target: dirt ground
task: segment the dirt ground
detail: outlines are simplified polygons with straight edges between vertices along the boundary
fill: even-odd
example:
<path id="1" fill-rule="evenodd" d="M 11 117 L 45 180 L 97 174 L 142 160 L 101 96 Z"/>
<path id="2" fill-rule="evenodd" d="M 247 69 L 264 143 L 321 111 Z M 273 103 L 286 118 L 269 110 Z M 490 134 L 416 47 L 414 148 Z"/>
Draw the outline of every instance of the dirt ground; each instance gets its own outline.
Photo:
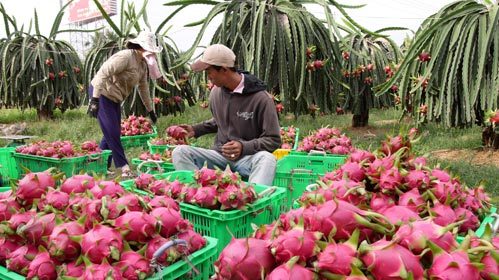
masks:
<path id="1" fill-rule="evenodd" d="M 494 165 L 499 168 L 499 151 L 495 151 L 487 149 L 463 150 L 453 150 L 446 149 L 442 150 L 432 151 L 432 156 L 445 160 L 453 161 L 457 160 L 470 161 L 474 164 L 479 165 Z"/>

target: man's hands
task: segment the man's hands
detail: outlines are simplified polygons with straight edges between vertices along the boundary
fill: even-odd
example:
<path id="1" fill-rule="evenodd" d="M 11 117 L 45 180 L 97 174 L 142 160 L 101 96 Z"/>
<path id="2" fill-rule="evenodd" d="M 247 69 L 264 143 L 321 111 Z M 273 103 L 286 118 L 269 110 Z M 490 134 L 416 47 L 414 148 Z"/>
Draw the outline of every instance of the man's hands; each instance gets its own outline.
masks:
<path id="1" fill-rule="evenodd" d="M 149 116 L 151 120 L 153 123 L 154 124 L 156 124 L 157 120 L 157 116 L 154 111 L 150 111 L 149 114 Z"/>
<path id="2" fill-rule="evenodd" d="M 234 161 L 240 157 L 242 152 L 242 144 L 238 141 L 230 141 L 228 142 L 222 146 L 222 155 L 229 160 Z"/>
<path id="3" fill-rule="evenodd" d="M 94 97 L 92 97 L 90 101 L 87 113 L 88 114 L 92 117 L 97 118 L 98 114 L 99 106 L 99 99 Z"/>

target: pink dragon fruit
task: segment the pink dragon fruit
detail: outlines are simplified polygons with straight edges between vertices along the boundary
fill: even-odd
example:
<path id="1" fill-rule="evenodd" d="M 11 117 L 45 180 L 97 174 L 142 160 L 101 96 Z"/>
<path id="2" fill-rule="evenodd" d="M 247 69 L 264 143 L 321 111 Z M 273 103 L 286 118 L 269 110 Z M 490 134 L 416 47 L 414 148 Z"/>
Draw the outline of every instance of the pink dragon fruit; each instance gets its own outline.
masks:
<path id="1" fill-rule="evenodd" d="M 165 195 L 168 187 L 168 182 L 164 180 L 158 180 L 153 182 L 152 182 L 149 187 L 149 190 L 156 195 Z"/>
<path id="2" fill-rule="evenodd" d="M 372 193 L 372 197 L 370 201 L 370 208 L 374 211 L 379 212 L 383 209 L 385 209 L 395 205 L 395 202 L 392 196 L 386 195 L 382 193 Z"/>
<path id="3" fill-rule="evenodd" d="M 184 184 L 177 180 L 174 180 L 174 181 L 167 184 L 165 190 L 165 194 L 169 196 L 174 199 L 177 199 L 180 195 L 183 189 Z"/>
<path id="4" fill-rule="evenodd" d="M 459 183 L 449 182 L 433 181 L 431 190 L 433 194 L 438 200 L 441 203 L 447 203 L 456 199 L 460 197 L 461 195 L 461 187 Z"/>
<path id="5" fill-rule="evenodd" d="M 370 152 L 366 150 L 357 149 L 353 151 L 352 151 L 348 159 L 348 161 L 360 163 L 362 162 L 366 162 L 370 163 L 374 161 L 375 160 L 375 156 Z"/>
<path id="6" fill-rule="evenodd" d="M 168 208 L 172 208 L 173 210 L 178 211 L 180 210 L 178 203 L 170 197 L 166 196 L 154 196 L 154 198 L 148 203 L 150 207 L 155 208 L 164 207 Z M 194 189 L 196 188 L 191 188 Z"/>
<path id="7" fill-rule="evenodd" d="M 134 181 L 135 181 L 135 186 L 139 189 L 147 190 L 150 184 L 155 181 L 155 179 L 153 175 L 145 173 L 141 173 Z"/>
<path id="8" fill-rule="evenodd" d="M 127 193 L 122 196 L 116 200 L 116 208 L 131 211 L 144 211 L 144 209 L 143 205 L 145 205 L 141 198 L 134 194 L 130 193 Z"/>
<path id="9" fill-rule="evenodd" d="M 345 176 L 346 175 L 349 179 L 354 181 L 359 182 L 363 181 L 365 177 L 365 172 L 363 168 L 359 163 L 355 162 L 347 162 L 340 167 L 340 169 L 344 175 Z"/>
<path id="10" fill-rule="evenodd" d="M 421 220 L 420 216 L 415 212 L 409 208 L 405 206 L 404 206 L 395 205 L 387 208 L 380 209 L 379 212 L 387 218 L 389 222 L 395 225 L 403 224 L 408 222 L 413 221 Z"/>
<path id="11" fill-rule="evenodd" d="M 385 192 L 389 192 L 395 190 L 395 188 L 399 188 L 403 181 L 403 179 L 401 175 L 396 167 L 394 167 L 387 170 L 381 171 L 380 176 L 379 183 L 379 187 Z"/>
<path id="12" fill-rule="evenodd" d="M 428 277 L 431 279 L 459 279 L 476 280 L 480 279 L 480 275 L 479 271 L 470 261 L 468 256 L 466 252 L 460 250 L 456 250 L 449 253 L 435 245 L 432 249 L 434 255 L 433 259 L 433 263 L 428 271 Z"/>
<path id="13" fill-rule="evenodd" d="M 407 224 L 402 225 L 394 235 L 392 239 L 398 241 L 400 245 L 404 246 L 416 254 L 421 253 L 428 245 L 428 241 L 430 241 L 447 251 L 450 251 L 457 248 L 457 243 L 453 235 L 450 231 L 453 227 L 457 226 L 457 223 L 451 224 L 446 227 L 442 227 L 430 220 L 420 220 L 422 221 L 417 221 Z"/>
<path id="14" fill-rule="evenodd" d="M 444 204 L 438 203 L 437 202 L 431 210 L 430 208 L 430 213 L 432 217 L 432 220 L 437 224 L 444 227 L 448 225 L 457 221 L 457 217 L 455 211 L 449 206 Z"/>
<path id="15" fill-rule="evenodd" d="M 188 230 L 177 234 L 176 239 L 181 239 L 187 241 L 188 245 L 188 252 L 189 254 L 194 252 L 202 248 L 206 245 L 206 241 L 202 236 L 191 229 Z"/>
<path id="16" fill-rule="evenodd" d="M 322 233 L 304 230 L 303 225 L 303 220 L 301 220 L 299 224 L 293 228 L 283 233 L 273 240 L 270 246 L 272 254 L 274 255 L 278 263 L 284 263 L 291 259 L 294 255 L 299 257 L 299 262 L 306 262 L 310 258 L 316 256 L 320 252 L 320 248 L 317 246 L 316 242 L 322 237 Z"/>
<path id="17" fill-rule="evenodd" d="M 29 243 L 33 244 L 42 245 L 46 243 L 48 237 L 52 232 L 55 226 L 55 213 L 51 213 L 39 216 L 35 216 L 24 225 L 18 228 L 18 234 L 24 237 Z"/>
<path id="18" fill-rule="evenodd" d="M 316 279 L 316 274 L 311 270 L 306 268 L 301 265 L 296 263 L 299 257 L 294 257 L 288 261 L 288 262 L 277 267 L 267 276 L 266 280 L 282 280 L 286 279 L 293 280 L 312 280 Z"/>
<path id="19" fill-rule="evenodd" d="M 431 171 L 431 176 L 435 178 L 437 180 L 443 183 L 450 182 L 451 178 L 451 177 L 446 171 L 436 168 Z"/>
<path id="20" fill-rule="evenodd" d="M 85 272 L 85 266 L 82 264 L 78 264 L 78 261 L 74 261 L 67 263 L 63 263 L 62 266 L 58 266 L 58 275 L 62 277 L 73 277 L 78 279 L 82 279 L 81 278 Z"/>
<path id="21" fill-rule="evenodd" d="M 188 186 L 184 186 L 183 190 L 180 195 L 179 197 L 180 201 L 182 201 L 190 204 L 194 203 L 194 197 L 199 189 L 195 187 L 190 185 Z"/>
<path id="22" fill-rule="evenodd" d="M 33 245 L 24 245 L 9 254 L 6 261 L 7 268 L 10 270 L 26 276 L 28 272 L 29 265 L 38 253 L 37 248 Z"/>
<path id="23" fill-rule="evenodd" d="M 182 219 L 182 218 L 179 212 L 171 208 L 160 207 L 154 209 L 150 212 L 150 216 L 154 219 L 158 221 L 160 226 L 160 235 L 166 238 L 170 237 L 178 232 L 182 232 L 185 231 L 191 227 L 190 223 L 186 220 Z"/>
<path id="24" fill-rule="evenodd" d="M 105 259 L 109 261 L 113 259 L 118 261 L 120 258 L 120 254 L 123 249 L 123 242 L 122 238 L 120 234 L 117 230 L 103 225 L 98 224 L 92 229 L 84 234 L 81 243 L 81 249 L 83 254 L 88 257 L 89 260 L 96 264 L 103 263 L 101 262 Z"/>
<path id="25" fill-rule="evenodd" d="M 121 271 L 122 275 L 125 279 L 132 280 L 140 280 L 145 279 L 153 273 L 149 265 L 149 261 L 146 260 L 143 256 L 136 252 L 132 251 L 127 251 L 122 254 L 120 261 L 116 263 L 115 267 L 116 267 L 118 271 Z"/>
<path id="26" fill-rule="evenodd" d="M 30 262 L 28 269 L 27 279 L 44 279 L 49 280 L 53 279 L 54 280 L 57 278 L 56 266 L 52 260 L 51 261 L 50 255 L 46 252 L 42 252 L 37 254 L 35 258 Z"/>
<path id="27" fill-rule="evenodd" d="M 225 170 L 221 172 L 217 172 L 218 174 L 217 180 L 217 184 L 219 188 L 224 189 L 228 186 L 233 185 L 238 185 L 242 183 L 241 176 L 236 172 L 232 172 L 232 171 L 228 165 Z"/>
<path id="28" fill-rule="evenodd" d="M 4 237 L 0 237 L 0 265 L 4 265 L 7 258 L 10 254 L 11 253 L 16 250 L 22 246 L 17 242 L 11 241 L 7 239 Z"/>
<path id="29" fill-rule="evenodd" d="M 283 231 L 278 227 L 276 222 L 275 222 L 271 224 L 266 224 L 258 226 L 253 225 L 254 232 L 252 237 L 257 239 L 266 240 L 271 240 L 280 235 Z"/>
<path id="30" fill-rule="evenodd" d="M 36 216 L 36 211 L 32 210 L 25 212 L 20 212 L 12 215 L 9 220 L 8 224 L 8 228 L 3 228 L 3 225 L 0 225 L 0 233 L 4 232 L 10 235 L 14 234 L 17 230 L 18 228 L 24 225 L 34 217 Z"/>
<path id="31" fill-rule="evenodd" d="M 79 256 L 81 248 L 79 243 L 74 241 L 69 238 L 75 236 L 79 236 L 85 233 L 84 227 L 77 222 L 72 221 L 55 226 L 49 238 L 49 244 L 48 248 L 51 256 L 56 258 L 61 261 L 73 260 Z"/>
<path id="32" fill-rule="evenodd" d="M 40 199 L 44 193 L 45 194 L 49 187 L 55 188 L 55 180 L 48 171 L 43 172 L 27 173 L 18 183 L 18 187 L 16 191 L 16 196 L 20 202 L 24 205 L 29 206 L 32 204 L 34 199 Z"/>
<path id="33" fill-rule="evenodd" d="M 91 191 L 95 198 L 99 199 L 105 196 L 109 196 L 112 198 L 116 198 L 125 193 L 124 189 L 116 182 L 114 181 L 99 181 L 91 190 Z"/>
<path id="34" fill-rule="evenodd" d="M 483 279 L 487 280 L 491 280 L 497 278 L 499 275 L 499 267 L 498 263 L 499 259 L 499 252 L 497 251 L 491 250 L 491 251 L 485 254 L 482 258 L 480 262 L 484 265 L 484 268 L 481 270 L 480 275 Z"/>
<path id="35" fill-rule="evenodd" d="M 155 233 L 155 229 L 156 221 L 154 217 L 146 213 L 137 211 L 132 211 L 126 213 L 119 217 L 115 221 L 115 228 L 119 231 L 124 233 L 124 239 L 133 244 L 139 244 L 147 242 Z"/>
<path id="36" fill-rule="evenodd" d="M 382 141 L 381 146 L 381 150 L 384 154 L 388 156 L 393 154 L 395 153 L 405 146 L 410 148 L 410 142 L 405 140 L 404 139 L 401 135 L 398 135 L 394 137 L 388 137 L 388 139 L 384 141 Z"/>
<path id="37" fill-rule="evenodd" d="M 286 231 L 290 229 L 295 225 L 298 224 L 300 217 L 303 217 L 305 209 L 303 208 L 296 208 L 298 209 L 293 209 L 287 212 L 280 215 L 279 222 L 283 230 Z"/>
<path id="38" fill-rule="evenodd" d="M 86 267 L 83 279 L 100 279 L 105 280 L 109 279 L 116 280 L 122 280 L 124 279 L 121 273 L 117 269 L 106 263 L 101 263 L 103 264 L 92 264 Z"/>
<path id="39" fill-rule="evenodd" d="M 267 241 L 251 238 L 246 239 L 232 239 L 230 243 L 224 248 L 215 264 L 215 271 L 217 279 L 260 279 L 272 271 L 275 266 L 275 260 L 269 249 Z"/>
<path id="40" fill-rule="evenodd" d="M 74 193 L 83 193 L 87 190 L 91 189 L 95 186 L 95 182 L 93 177 L 86 174 L 81 174 L 83 175 L 75 175 L 65 180 L 62 184 L 60 188 L 61 191 L 69 194 Z"/>
<path id="41" fill-rule="evenodd" d="M 8 197 L 10 198 L 0 199 L 0 222 L 5 221 L 10 219 L 14 213 L 19 213 L 21 207 L 14 197 Z"/>
<path id="42" fill-rule="evenodd" d="M 69 201 L 70 197 L 66 192 L 58 191 L 53 189 L 49 189 L 49 190 L 45 195 L 45 196 L 40 202 L 37 207 L 42 211 L 47 207 L 62 211 L 69 205 Z"/>
<path id="43" fill-rule="evenodd" d="M 219 201 L 221 205 L 221 210 L 240 209 L 245 209 L 244 194 L 242 191 L 238 186 L 232 184 L 225 187 L 219 197 Z"/>
<path id="44" fill-rule="evenodd" d="M 461 207 L 458 208 L 454 210 L 458 221 L 463 220 L 464 220 L 464 223 L 460 224 L 459 228 L 459 232 L 462 233 L 467 233 L 469 229 L 470 230 L 475 230 L 480 226 L 480 222 L 478 218 L 475 214 L 469 210 Z"/>
<path id="45" fill-rule="evenodd" d="M 218 195 L 217 188 L 214 186 L 205 186 L 207 187 L 202 187 L 198 189 L 198 190 L 193 198 L 196 204 L 203 208 L 214 209 L 218 208 L 218 201 L 217 197 Z"/>
<path id="46" fill-rule="evenodd" d="M 148 260 L 152 259 L 155 252 L 164 244 L 170 240 L 159 236 L 157 236 L 150 240 L 146 246 L 145 256 Z M 169 247 L 164 254 L 160 256 L 157 260 L 158 263 L 164 265 L 168 265 L 175 262 L 181 255 L 181 254 L 176 247 Z"/>
<path id="47" fill-rule="evenodd" d="M 360 245 L 359 250 L 360 258 L 375 279 L 407 279 L 411 275 L 413 280 L 422 280 L 424 275 L 424 271 L 419 259 L 419 258 L 406 248 L 395 243 L 382 239 L 370 245 L 364 242 Z"/>
<path id="48" fill-rule="evenodd" d="M 352 234 L 351 238 L 344 243 L 332 243 L 328 244 L 326 248 L 318 255 L 317 261 L 314 265 L 320 273 L 330 273 L 340 275 L 348 275 L 352 272 L 351 269 L 352 265 L 356 265 L 358 263 L 358 259 L 356 259 L 358 242 L 360 232 L 357 228 Z"/>
<path id="49" fill-rule="evenodd" d="M 419 192 L 418 188 L 414 188 L 409 191 L 402 194 L 399 197 L 398 205 L 403 206 L 405 206 L 410 209 L 417 213 L 419 213 L 420 209 L 424 208 L 425 204 L 425 201 Z"/>
<path id="50" fill-rule="evenodd" d="M 199 170 L 196 170 L 194 176 L 195 180 L 202 186 L 206 186 L 211 185 L 216 183 L 218 176 L 217 171 L 212 169 L 210 169 L 205 166 Z"/>
<path id="51" fill-rule="evenodd" d="M 425 171 L 421 170 L 409 170 L 407 175 L 404 178 L 404 183 L 407 184 L 408 188 L 411 189 L 423 189 L 429 187 L 430 183 L 430 178 L 428 174 Z"/>
<path id="52" fill-rule="evenodd" d="M 394 166 L 394 162 L 395 160 L 393 156 L 386 156 L 388 157 L 377 158 L 367 167 L 366 174 L 369 178 L 372 181 L 376 183 L 379 182 L 380 176 L 383 171 L 389 170 Z"/>

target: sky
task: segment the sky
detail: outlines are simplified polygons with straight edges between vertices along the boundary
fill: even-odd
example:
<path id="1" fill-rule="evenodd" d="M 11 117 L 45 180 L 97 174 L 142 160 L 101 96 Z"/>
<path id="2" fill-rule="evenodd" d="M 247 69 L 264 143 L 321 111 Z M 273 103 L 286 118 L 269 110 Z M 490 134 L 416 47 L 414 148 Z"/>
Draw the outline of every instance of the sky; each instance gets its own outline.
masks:
<path id="1" fill-rule="evenodd" d="M 355 5 L 366 4 L 364 8 L 347 10 L 349 15 L 360 24 L 372 31 L 386 27 L 403 27 L 416 31 L 424 19 L 435 13 L 440 9 L 455 0 L 338 0 L 342 4 Z M 52 26 L 55 17 L 61 6 L 61 2 L 65 3 L 67 0 L 0 0 L 10 15 L 15 17 L 20 27 L 23 22 L 28 27 L 30 19 L 34 18 L 34 9 L 37 10 L 42 35 L 48 35 Z M 174 17 L 168 34 L 175 42 L 180 50 L 185 50 L 192 46 L 199 28 L 187 27 L 183 25 L 205 18 L 211 6 L 201 5 L 196 5 L 185 9 Z M 149 21 L 154 28 L 176 8 L 163 6 L 166 0 L 149 0 L 147 10 Z M 210 25 L 205 36 L 200 44 L 208 44 L 213 32 L 221 21 L 220 16 Z M 389 34 L 399 45 L 407 35 L 412 33 L 406 31 L 396 31 Z M 324 18 L 324 13 L 321 7 L 315 6 L 307 6 L 308 10 L 319 18 Z M 70 40 L 78 35 L 61 34 L 58 39 Z M 0 20 L 0 38 L 5 36 L 4 20 Z M 67 12 L 60 28 L 68 28 L 68 17 Z M 143 0 L 134 1 L 128 0 L 135 3 L 136 8 L 142 6 Z M 118 21 L 117 17 L 113 17 L 114 22 Z M 335 12 L 335 16 L 340 16 L 339 12 Z M 118 4 L 122 1 L 118 0 Z"/>

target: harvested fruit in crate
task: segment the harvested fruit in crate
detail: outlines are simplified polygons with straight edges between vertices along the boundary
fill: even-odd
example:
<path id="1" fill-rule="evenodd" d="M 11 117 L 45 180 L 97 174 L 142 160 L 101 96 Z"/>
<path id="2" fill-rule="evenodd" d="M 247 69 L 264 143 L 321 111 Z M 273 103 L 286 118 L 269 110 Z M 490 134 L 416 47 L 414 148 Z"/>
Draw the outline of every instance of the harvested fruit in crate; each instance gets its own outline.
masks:
<path id="1" fill-rule="evenodd" d="M 281 127 L 280 131 L 281 139 L 282 143 L 280 148 L 283 149 L 291 149 L 293 148 L 295 144 L 296 132 L 296 128 L 293 126 L 289 126 L 286 128 Z"/>
<path id="2" fill-rule="evenodd" d="M 153 133 L 153 130 L 151 122 L 146 118 L 142 116 L 140 116 L 130 115 L 127 119 L 123 119 L 121 122 L 121 135 L 124 136 L 129 136 L 149 134 Z"/>
<path id="3" fill-rule="evenodd" d="M 86 155 L 90 154 L 94 154 L 102 152 L 98 145 L 95 141 L 86 141 L 82 143 L 79 147 L 75 147 L 75 146 L 71 141 L 65 140 L 67 141 L 53 141 L 55 142 L 40 141 L 34 142 L 28 145 L 22 146 L 17 147 L 15 151 L 18 153 L 47 157 L 54 158 L 66 158 L 77 157 Z"/>
<path id="4" fill-rule="evenodd" d="M 318 150 L 326 152 L 333 154 L 339 154 L 341 155 L 350 153 L 352 149 L 351 140 L 345 134 L 341 134 L 340 129 L 324 127 L 319 129 L 310 135 L 304 138 L 300 144 L 297 150 L 300 151 L 310 152 L 312 150 Z"/>
<path id="5" fill-rule="evenodd" d="M 187 203 L 197 205 L 203 208 L 227 210 L 234 209 L 245 209 L 246 205 L 252 203 L 256 200 L 257 196 L 253 186 L 242 181 L 241 177 L 237 172 L 233 172 L 228 168 L 224 171 L 218 169 L 215 170 L 204 167 L 196 171 L 194 177 L 196 182 L 189 184 L 184 184 L 177 180 L 172 181 L 166 180 L 156 180 L 152 175 L 143 173 L 135 179 L 135 184 L 137 188 L 147 191 L 156 195 L 166 195 L 178 201 Z"/>
<path id="6" fill-rule="evenodd" d="M 139 157 L 139 159 L 144 161 L 151 160 L 157 161 L 172 162 L 172 150 L 168 150 L 167 148 L 162 154 L 156 153 L 153 154 L 149 152 L 145 152 L 140 154 Z"/>
<path id="7" fill-rule="evenodd" d="M 16 190 L 0 197 L 0 204 L 9 207 L 0 207 L 0 217 L 2 233 L 0 237 L 0 265 L 6 266 L 10 270 L 33 279 L 57 279 L 67 277 L 74 277 L 80 279 L 103 279 L 107 276 L 113 279 L 142 279 L 154 275 L 150 263 L 154 253 L 164 244 L 173 239 L 182 239 L 187 241 L 187 246 L 171 247 L 156 261 L 163 265 L 173 264 L 182 257 L 198 250 L 205 246 L 206 240 L 193 230 L 192 224 L 181 217 L 177 203 L 172 200 L 162 199 L 160 203 L 149 203 L 149 198 L 126 192 L 116 181 L 99 181 L 88 175 L 76 175 L 62 182 L 56 177 L 47 172 L 30 173 L 20 180 Z"/>

